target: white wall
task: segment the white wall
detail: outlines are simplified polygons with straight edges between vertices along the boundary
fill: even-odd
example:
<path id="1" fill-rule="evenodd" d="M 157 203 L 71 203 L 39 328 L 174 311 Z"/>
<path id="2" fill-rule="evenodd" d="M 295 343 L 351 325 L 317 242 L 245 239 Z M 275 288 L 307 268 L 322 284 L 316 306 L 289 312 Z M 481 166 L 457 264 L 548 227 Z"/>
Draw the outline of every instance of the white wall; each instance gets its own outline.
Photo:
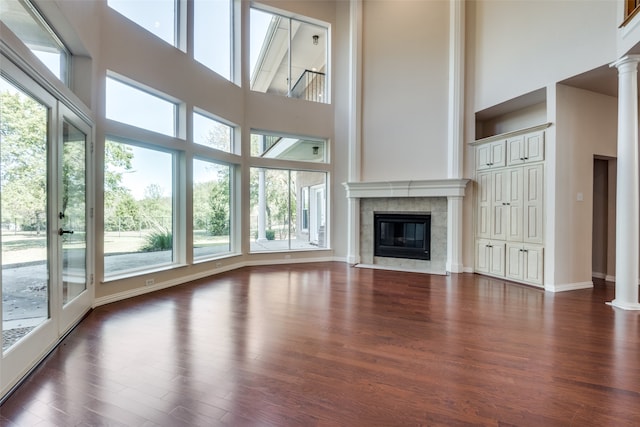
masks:
<path id="1" fill-rule="evenodd" d="M 617 5 L 623 2 L 594 0 L 579 1 L 528 1 L 478 0 L 471 9 L 469 19 L 473 19 L 474 43 L 469 49 L 474 49 L 475 65 L 474 73 L 475 111 L 479 111 L 502 102 L 611 62 L 616 59 Z"/>
<path id="2" fill-rule="evenodd" d="M 555 147 L 556 161 L 556 182 L 549 185 L 555 185 L 555 206 L 548 206 L 548 214 L 555 215 L 555 234 L 554 238 L 555 254 L 555 274 L 552 280 L 557 285 L 591 282 L 592 265 L 593 177 L 593 161 L 595 155 L 615 158 L 617 146 L 617 99 L 592 92 L 561 85 L 557 85 L 556 106 L 556 142 Z M 583 201 L 578 201 L 578 194 L 582 194 Z"/>
<path id="3" fill-rule="evenodd" d="M 448 42 L 449 2 L 444 0 L 424 1 L 398 0 L 378 0 L 363 2 L 363 76 L 362 181 L 436 179 L 447 178 L 447 116 L 448 94 Z"/>

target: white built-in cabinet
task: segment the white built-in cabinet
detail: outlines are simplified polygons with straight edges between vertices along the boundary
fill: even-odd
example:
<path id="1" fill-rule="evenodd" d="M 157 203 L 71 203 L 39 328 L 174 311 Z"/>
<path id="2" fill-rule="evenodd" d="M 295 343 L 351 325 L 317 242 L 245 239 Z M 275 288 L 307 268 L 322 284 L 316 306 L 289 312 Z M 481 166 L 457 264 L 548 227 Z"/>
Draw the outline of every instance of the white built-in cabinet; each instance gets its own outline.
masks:
<path id="1" fill-rule="evenodd" d="M 476 141 L 476 172 L 477 190 L 475 271 L 533 285 L 543 286 L 544 256 L 543 225 L 544 151 L 544 125 L 534 128 Z"/>

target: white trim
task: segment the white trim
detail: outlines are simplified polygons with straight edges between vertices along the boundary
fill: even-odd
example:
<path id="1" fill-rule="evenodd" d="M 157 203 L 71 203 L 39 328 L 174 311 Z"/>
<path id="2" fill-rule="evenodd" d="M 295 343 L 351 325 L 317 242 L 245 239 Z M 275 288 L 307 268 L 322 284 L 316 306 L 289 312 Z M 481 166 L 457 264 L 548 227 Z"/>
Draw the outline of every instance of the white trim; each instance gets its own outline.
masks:
<path id="1" fill-rule="evenodd" d="M 574 290 L 585 289 L 589 289 L 593 288 L 593 284 L 592 280 L 587 282 L 579 282 L 564 284 L 546 284 L 544 288 L 545 291 L 554 292 L 561 292 Z"/>
<path id="2" fill-rule="evenodd" d="M 448 178 L 461 178 L 463 174 L 463 146 L 464 124 L 463 120 L 464 114 L 464 77 L 465 53 L 464 49 L 465 29 L 465 0 L 451 0 L 450 5 L 449 42 L 449 88 L 448 95 L 449 99 L 448 112 Z"/>
<path id="3" fill-rule="evenodd" d="M 461 197 L 465 195 L 465 188 L 470 179 L 443 179 L 439 180 L 424 180 L 402 181 L 366 182 L 349 182 L 343 183 L 347 193 L 347 198 L 378 198 L 401 197 L 446 197 L 457 196 Z"/>
<path id="4" fill-rule="evenodd" d="M 463 267 L 463 271 L 461 272 L 466 273 L 471 273 L 471 274 L 475 273 L 475 271 L 473 267 Z"/>
<path id="5" fill-rule="evenodd" d="M 592 277 L 595 278 L 601 279 L 605 279 L 606 275 L 605 273 L 596 272 L 592 272 Z"/>
<path id="6" fill-rule="evenodd" d="M 605 281 L 608 282 L 615 282 L 616 278 L 615 276 L 610 275 L 606 275 L 605 277 Z"/>
<path id="7" fill-rule="evenodd" d="M 509 138 L 514 136 L 546 129 L 553 124 L 549 122 L 543 124 L 517 130 L 490 136 L 485 138 L 479 139 L 469 143 L 469 145 L 473 146 L 478 145 Z"/>

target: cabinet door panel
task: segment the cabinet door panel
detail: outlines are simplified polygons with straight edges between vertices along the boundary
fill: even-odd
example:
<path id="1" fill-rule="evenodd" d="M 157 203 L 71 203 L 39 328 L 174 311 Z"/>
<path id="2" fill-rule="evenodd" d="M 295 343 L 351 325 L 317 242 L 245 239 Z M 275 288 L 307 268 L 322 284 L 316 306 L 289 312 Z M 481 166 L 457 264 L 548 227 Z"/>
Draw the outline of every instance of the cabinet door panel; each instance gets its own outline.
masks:
<path id="1" fill-rule="evenodd" d="M 544 160 L 544 132 L 537 132 L 535 133 L 526 135 L 524 139 L 524 156 L 526 161 L 529 162 L 540 161 Z"/>
<path id="2" fill-rule="evenodd" d="M 508 165 L 518 165 L 524 163 L 525 159 L 524 144 L 523 145 L 524 137 L 522 136 L 516 136 L 518 137 L 509 138 L 507 141 L 508 161 Z"/>
<path id="3" fill-rule="evenodd" d="M 509 189 L 509 196 L 507 201 L 508 205 L 508 219 L 507 240 L 521 242 L 523 238 L 523 199 L 523 169 L 519 167 L 520 168 L 513 168 L 508 171 L 509 177 L 508 181 Z"/>
<path id="4" fill-rule="evenodd" d="M 477 147 L 476 154 L 476 169 L 481 170 L 490 168 L 491 164 L 491 148 L 489 144 L 485 144 Z"/>
<path id="5" fill-rule="evenodd" d="M 489 272 L 490 258 L 490 254 L 489 241 L 487 240 L 481 239 L 476 242 L 476 272 L 482 272 L 487 273 Z"/>
<path id="6" fill-rule="evenodd" d="M 543 164 L 528 166 L 524 166 L 524 208 L 523 227 L 525 232 L 523 242 L 534 243 L 542 243 L 543 239 L 542 231 L 543 221 Z"/>
<path id="7" fill-rule="evenodd" d="M 508 173 L 504 170 L 492 172 L 492 184 L 491 188 L 492 194 L 492 218 L 491 239 L 505 240 L 507 235 L 508 223 Z"/>
<path id="8" fill-rule="evenodd" d="M 497 244 L 493 241 L 489 249 L 491 254 L 490 259 L 490 273 L 495 275 L 504 276 L 505 272 L 505 243 Z"/>
<path id="9" fill-rule="evenodd" d="M 524 276 L 523 271 L 524 266 L 523 261 L 524 254 L 522 249 L 522 245 L 507 244 L 506 267 L 506 277 L 515 280 L 522 280 Z"/>
<path id="10" fill-rule="evenodd" d="M 543 285 L 543 248 L 535 246 L 525 245 L 524 248 L 525 249 L 526 261 L 524 274 L 524 280 L 531 283 L 539 285 Z"/>
<path id="11" fill-rule="evenodd" d="M 491 149 L 491 154 L 492 158 L 491 159 L 492 167 L 502 167 L 506 165 L 505 141 L 499 141 L 493 143 L 490 145 Z"/>
<path id="12" fill-rule="evenodd" d="M 478 185 L 478 191 L 477 236 L 483 238 L 491 238 L 491 212 L 492 208 L 491 199 L 491 173 L 483 173 L 478 175 L 477 179 Z"/>

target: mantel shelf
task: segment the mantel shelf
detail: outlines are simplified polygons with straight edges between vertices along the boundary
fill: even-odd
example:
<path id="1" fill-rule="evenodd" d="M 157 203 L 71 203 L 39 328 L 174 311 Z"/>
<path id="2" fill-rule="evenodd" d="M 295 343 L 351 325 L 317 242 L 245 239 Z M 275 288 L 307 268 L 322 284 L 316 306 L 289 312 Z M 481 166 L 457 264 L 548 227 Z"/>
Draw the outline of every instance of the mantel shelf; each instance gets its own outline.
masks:
<path id="1" fill-rule="evenodd" d="M 400 181 L 366 182 L 349 182 L 343 183 L 347 193 L 347 198 L 377 198 L 400 197 L 463 197 L 465 194 L 465 188 L 470 179 L 444 179 L 440 180 L 422 180 Z"/>

